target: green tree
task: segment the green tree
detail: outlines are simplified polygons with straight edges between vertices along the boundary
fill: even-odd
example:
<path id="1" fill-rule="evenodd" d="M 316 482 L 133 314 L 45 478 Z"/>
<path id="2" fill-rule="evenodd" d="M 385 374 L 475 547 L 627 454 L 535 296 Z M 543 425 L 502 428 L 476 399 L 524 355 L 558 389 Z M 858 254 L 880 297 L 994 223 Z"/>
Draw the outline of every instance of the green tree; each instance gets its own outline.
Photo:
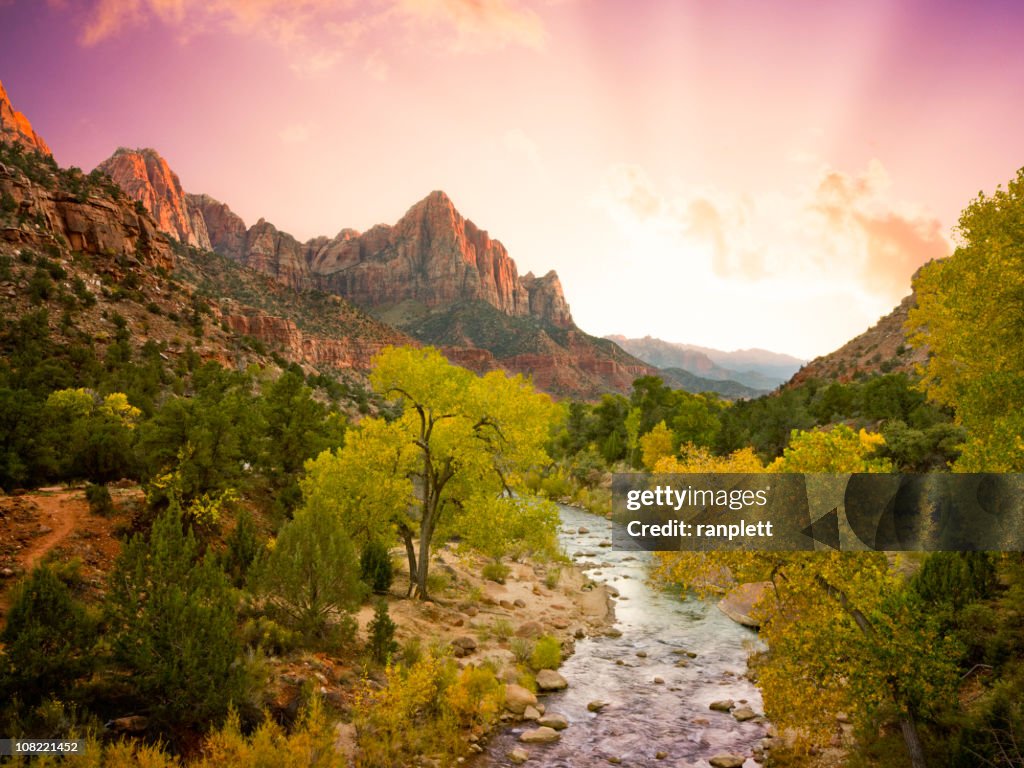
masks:
<path id="1" fill-rule="evenodd" d="M 398 650 L 398 645 L 394 640 L 396 625 L 389 615 L 387 601 L 379 598 L 376 603 L 373 618 L 368 626 L 369 648 L 372 658 L 379 664 L 386 664 L 393 653 Z"/>
<path id="2" fill-rule="evenodd" d="M 237 661 L 241 649 L 235 634 L 235 599 L 225 577 L 210 553 L 203 559 L 190 527 L 186 533 L 177 504 L 173 503 L 157 516 L 148 539 L 136 534 L 125 547 L 111 575 L 108 602 L 108 632 L 112 637 L 115 659 L 132 672 L 132 686 L 151 714 L 165 725 L 208 727 L 209 723 L 224 718 L 232 701 L 238 702 L 244 693 L 244 678 Z"/>
<path id="3" fill-rule="evenodd" d="M 438 526 L 450 509 L 466 508 L 473 498 L 498 498 L 522 486 L 522 472 L 549 461 L 544 451 L 557 411 L 548 396 L 537 393 L 522 376 L 508 377 L 503 371 L 492 372 L 481 378 L 464 369 L 452 365 L 435 349 L 388 348 L 378 356 L 370 382 L 383 397 L 400 399 L 403 414 L 387 428 L 401 436 L 401 443 L 414 449 L 406 454 L 408 463 L 399 469 L 400 475 L 413 477 L 419 510 L 419 550 L 415 581 L 418 595 L 426 600 L 431 541 Z"/>
<path id="4" fill-rule="evenodd" d="M 355 550 L 339 519 L 324 508 L 303 508 L 298 510 L 294 518 L 282 527 L 269 553 L 259 567 L 255 578 L 256 590 L 265 599 L 268 610 L 302 635 L 307 644 L 334 647 L 349 642 L 356 628 L 349 612 L 358 605 L 364 595 Z"/>
<path id="5" fill-rule="evenodd" d="M 17 696 L 23 704 L 34 705 L 48 695 L 57 694 L 63 698 L 76 680 L 89 671 L 93 657 L 91 652 L 95 641 L 95 626 L 82 605 L 73 598 L 68 588 L 50 568 L 44 565 L 36 567 L 13 591 L 10 609 L 6 617 L 6 625 L 0 635 L 3 650 L 0 654 L 0 698 L 9 699 Z"/>
<path id="6" fill-rule="evenodd" d="M 962 213 L 958 227 L 960 243 L 951 257 L 924 265 L 913 282 L 918 306 L 911 310 L 907 324 L 912 343 L 927 345 L 931 353 L 921 381 L 930 399 L 955 409 L 957 421 L 967 429 L 968 439 L 956 467 L 964 471 L 998 471 L 1015 472 L 1024 470 L 1024 167 L 1005 188 L 1000 187 L 991 195 L 979 194 Z"/>

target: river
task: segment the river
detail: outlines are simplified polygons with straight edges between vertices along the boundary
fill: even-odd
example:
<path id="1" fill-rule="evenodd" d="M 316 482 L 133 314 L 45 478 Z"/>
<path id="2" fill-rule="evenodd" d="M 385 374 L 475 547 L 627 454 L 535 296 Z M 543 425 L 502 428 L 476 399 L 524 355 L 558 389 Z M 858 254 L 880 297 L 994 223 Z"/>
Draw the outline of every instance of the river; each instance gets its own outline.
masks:
<path id="1" fill-rule="evenodd" d="M 566 691 L 539 697 L 547 712 L 563 714 L 571 723 L 555 743 L 520 745 L 518 736 L 535 723 L 522 722 L 492 737 L 484 756 L 473 764 L 490 768 L 514 765 L 507 755 L 521 745 L 531 754 L 526 765 L 550 768 L 578 768 L 616 764 L 638 768 L 659 766 L 706 768 L 711 757 L 725 752 L 749 757 L 743 768 L 757 766 L 750 756 L 755 745 L 765 736 L 768 726 L 761 718 L 740 723 L 731 714 L 709 710 L 711 701 L 729 699 L 763 713 L 760 691 L 744 676 L 748 652 L 759 643 L 754 632 L 727 619 L 711 601 L 683 600 L 676 594 L 656 589 L 647 582 L 651 553 L 616 550 L 598 545 L 612 539 L 612 522 L 571 507 L 561 506 L 560 538 L 563 548 L 594 581 L 607 583 L 616 590 L 614 627 L 621 635 L 578 639 L 574 653 L 559 670 L 570 683 Z M 599 713 L 588 712 L 588 704 L 597 699 L 608 703 Z"/>

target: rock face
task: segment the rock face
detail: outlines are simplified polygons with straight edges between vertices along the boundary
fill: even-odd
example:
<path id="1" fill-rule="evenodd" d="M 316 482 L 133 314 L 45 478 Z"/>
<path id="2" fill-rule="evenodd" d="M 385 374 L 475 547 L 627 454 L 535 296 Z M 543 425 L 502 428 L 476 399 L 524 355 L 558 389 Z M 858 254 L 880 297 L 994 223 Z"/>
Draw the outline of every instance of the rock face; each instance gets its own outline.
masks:
<path id="1" fill-rule="evenodd" d="M 121 148 L 96 168 L 108 175 L 133 199 L 141 202 L 155 219 L 160 229 L 186 244 L 209 250 L 211 246 L 204 218 L 197 210 L 189 205 L 178 176 L 172 171 L 165 160 L 153 149 L 132 150 Z"/>
<path id="2" fill-rule="evenodd" d="M 173 269 L 175 261 L 169 244 L 149 217 L 138 214 L 130 203 L 92 194 L 83 199 L 33 182 L 19 170 L 0 166 L 0 183 L 5 194 L 10 195 L 23 219 L 41 221 L 42 227 L 35 230 L 21 228 L 4 230 L 4 239 L 25 245 L 43 247 L 55 236 L 64 237 L 72 251 L 80 251 L 86 254 L 103 256 L 104 269 L 116 277 L 119 269 L 117 260 L 109 258 L 112 253 L 121 257 L 126 267 L 132 261 L 156 268 Z"/>
<path id="3" fill-rule="evenodd" d="M 28 148 L 39 152 L 47 156 L 52 156 L 52 152 L 47 144 L 34 130 L 27 117 L 22 113 L 15 110 L 1 82 L 0 83 L 0 140 L 16 143 Z"/>
<path id="4" fill-rule="evenodd" d="M 226 205 L 205 194 L 186 194 L 186 205 L 202 217 L 207 230 L 210 246 L 213 250 L 241 262 L 246 248 L 247 229 L 243 220 Z"/>

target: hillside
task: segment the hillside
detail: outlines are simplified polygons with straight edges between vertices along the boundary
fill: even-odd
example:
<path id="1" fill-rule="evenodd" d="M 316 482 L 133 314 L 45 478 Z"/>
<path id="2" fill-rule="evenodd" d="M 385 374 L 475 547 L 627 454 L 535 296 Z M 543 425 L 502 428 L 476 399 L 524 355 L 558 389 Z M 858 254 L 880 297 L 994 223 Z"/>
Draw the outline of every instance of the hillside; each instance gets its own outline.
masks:
<path id="1" fill-rule="evenodd" d="M 731 380 L 718 380 L 706 379 L 680 368 L 660 368 L 658 374 L 671 388 L 682 389 L 691 393 L 714 392 L 729 400 L 756 398 L 767 393 L 767 390 L 752 388 Z"/>
<path id="2" fill-rule="evenodd" d="M 847 382 L 863 376 L 881 373 L 900 373 L 915 374 L 917 367 L 927 361 L 929 351 L 924 347 L 910 347 L 904 328 L 909 312 L 915 304 L 915 296 L 912 292 L 890 313 L 882 318 L 873 326 L 830 354 L 816 358 L 804 366 L 793 376 L 786 386 L 796 386 L 812 379 Z"/>

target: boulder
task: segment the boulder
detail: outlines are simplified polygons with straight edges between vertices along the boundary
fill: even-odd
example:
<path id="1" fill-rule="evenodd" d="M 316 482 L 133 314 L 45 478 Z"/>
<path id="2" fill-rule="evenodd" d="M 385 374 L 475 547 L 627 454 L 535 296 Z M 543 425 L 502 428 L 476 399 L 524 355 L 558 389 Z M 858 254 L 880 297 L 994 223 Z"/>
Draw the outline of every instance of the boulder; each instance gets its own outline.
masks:
<path id="1" fill-rule="evenodd" d="M 563 730 L 568 727 L 569 723 L 565 716 L 557 713 L 548 713 L 537 719 L 537 724 L 541 726 L 545 726 L 553 729 L 557 731 Z"/>
<path id="2" fill-rule="evenodd" d="M 732 715 L 737 721 L 744 722 L 753 719 L 758 715 L 749 707 L 744 706 L 733 710 Z"/>
<path id="3" fill-rule="evenodd" d="M 516 747 L 508 753 L 508 757 L 511 762 L 515 764 L 521 764 L 526 762 L 529 758 L 529 753 L 521 747 Z"/>
<path id="4" fill-rule="evenodd" d="M 713 768 L 742 768 L 746 758 L 733 754 L 723 753 L 712 757 L 709 762 Z"/>
<path id="5" fill-rule="evenodd" d="M 525 731 L 520 736 L 520 741 L 524 743 L 552 743 L 560 738 L 560 734 L 551 727 L 541 726 L 537 728 Z"/>
<path id="6" fill-rule="evenodd" d="M 553 670 L 545 669 L 538 672 L 536 676 L 536 683 L 539 690 L 545 692 L 562 690 L 568 687 L 568 682 L 561 674 Z"/>
<path id="7" fill-rule="evenodd" d="M 733 589 L 718 603 L 718 608 L 731 619 L 742 625 L 755 628 L 759 626 L 759 618 L 755 618 L 757 605 L 771 585 L 770 581 L 744 583 Z"/>
<path id="8" fill-rule="evenodd" d="M 714 701 L 709 704 L 709 709 L 721 712 L 728 712 L 733 708 L 734 704 L 733 700 L 730 699 L 726 700 L 722 700 Z"/>
<path id="9" fill-rule="evenodd" d="M 514 684 L 506 684 L 505 703 L 505 708 L 514 714 L 521 715 L 525 712 L 527 706 L 535 706 L 537 703 L 537 698 L 532 692 L 521 686 Z"/>

